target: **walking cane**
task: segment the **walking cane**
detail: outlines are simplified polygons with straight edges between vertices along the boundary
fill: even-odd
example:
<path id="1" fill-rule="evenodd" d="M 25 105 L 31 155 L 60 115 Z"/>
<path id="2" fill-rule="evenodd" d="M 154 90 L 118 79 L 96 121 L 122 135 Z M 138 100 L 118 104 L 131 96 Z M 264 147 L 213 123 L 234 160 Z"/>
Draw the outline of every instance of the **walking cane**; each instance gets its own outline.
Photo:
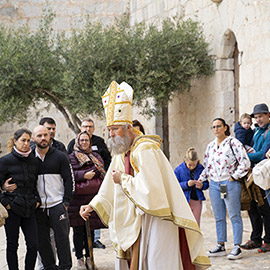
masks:
<path id="1" fill-rule="evenodd" d="M 89 218 L 88 218 L 85 223 L 87 236 L 88 241 L 89 253 L 90 262 L 91 266 L 90 264 L 90 269 L 87 270 L 98 270 L 95 267 L 94 261 L 93 250 L 92 242 L 91 238 L 91 234 L 90 223 Z"/>

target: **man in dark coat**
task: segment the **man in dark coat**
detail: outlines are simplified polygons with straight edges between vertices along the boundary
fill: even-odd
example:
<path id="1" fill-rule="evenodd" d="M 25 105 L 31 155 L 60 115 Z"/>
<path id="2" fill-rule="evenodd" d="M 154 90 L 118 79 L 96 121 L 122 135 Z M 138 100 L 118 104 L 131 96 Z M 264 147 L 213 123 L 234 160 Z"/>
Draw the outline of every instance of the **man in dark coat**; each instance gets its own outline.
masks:
<path id="1" fill-rule="evenodd" d="M 56 129 L 56 123 L 54 119 L 50 117 L 44 117 L 39 121 L 39 125 L 43 125 L 44 126 L 48 129 L 50 137 L 50 141 L 49 142 L 50 146 L 63 152 L 68 156 L 67 151 L 65 146 L 62 142 L 55 139 Z M 36 147 L 34 142 L 32 141 L 31 140 L 30 146 L 33 150 Z"/>
<path id="2" fill-rule="evenodd" d="M 266 195 L 264 190 L 254 184 L 259 193 L 262 197 L 264 201 L 264 205 L 260 205 L 256 197 L 251 201 L 250 208 L 248 212 L 252 227 L 250 239 L 244 244 L 240 246 L 244 249 L 253 249 L 258 248 L 258 252 L 270 252 L 270 207 L 267 200 Z M 251 115 L 255 120 L 258 126 L 256 127 L 253 139 L 254 142 L 253 147 L 255 151 L 254 153 L 248 153 L 248 157 L 253 164 L 257 164 L 264 158 L 265 154 L 265 150 L 270 140 L 270 122 L 269 124 L 270 112 L 268 107 L 265 103 L 254 105 L 253 113 Z M 264 228 L 264 236 L 262 239 L 263 229 Z"/>
<path id="3" fill-rule="evenodd" d="M 39 244 L 39 250 L 42 260 L 43 265 L 45 269 L 56 269 L 55 259 L 50 241 L 50 228 L 53 228 L 57 250 L 57 253 L 59 261 L 59 269 L 71 269 L 72 265 L 69 238 L 69 231 L 70 227 L 67 209 L 71 200 L 74 186 L 73 176 L 68 157 L 60 151 L 54 148 L 49 146 L 50 136 L 47 128 L 41 125 L 34 128 L 33 135 L 33 140 L 36 145 L 34 152 L 39 162 L 39 171 L 37 189 L 42 202 L 40 208 L 36 211 L 36 215 L 38 224 Z"/>
<path id="4" fill-rule="evenodd" d="M 90 135 L 91 139 L 92 151 L 98 153 L 102 158 L 104 162 L 104 167 L 106 171 L 107 171 L 111 161 L 111 156 L 109 151 L 104 141 L 104 139 L 98 136 L 93 134 L 95 130 L 95 128 L 93 120 L 89 118 L 82 119 L 82 123 L 80 128 L 81 132 L 86 131 Z M 75 138 L 69 142 L 67 149 L 68 154 L 72 153 L 74 149 L 73 149 L 75 142 Z"/>

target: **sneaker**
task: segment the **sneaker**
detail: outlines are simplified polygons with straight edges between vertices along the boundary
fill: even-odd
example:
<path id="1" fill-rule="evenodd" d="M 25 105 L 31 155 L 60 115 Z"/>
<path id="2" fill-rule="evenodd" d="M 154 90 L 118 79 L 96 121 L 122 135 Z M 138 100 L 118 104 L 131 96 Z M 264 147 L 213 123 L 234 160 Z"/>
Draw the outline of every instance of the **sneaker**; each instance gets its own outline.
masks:
<path id="1" fill-rule="evenodd" d="M 258 250 L 259 253 L 262 253 L 270 251 L 270 243 L 264 243 Z"/>
<path id="2" fill-rule="evenodd" d="M 261 247 L 261 244 L 259 243 L 257 243 L 252 240 L 248 240 L 245 244 L 239 246 L 243 249 L 247 249 L 247 250 L 259 248 Z"/>
<path id="3" fill-rule="evenodd" d="M 207 252 L 208 256 L 211 257 L 225 256 L 226 255 L 226 251 L 224 245 L 218 244 L 217 245 L 214 249 L 213 249 Z"/>
<path id="4" fill-rule="evenodd" d="M 239 246 L 240 245 L 235 245 L 231 252 L 228 254 L 227 258 L 231 260 L 235 260 L 241 258 L 243 255 L 241 250 Z"/>
<path id="5" fill-rule="evenodd" d="M 85 261 L 84 263 L 84 258 L 83 257 L 79 259 L 77 259 L 77 269 L 80 270 L 86 270 Z"/>

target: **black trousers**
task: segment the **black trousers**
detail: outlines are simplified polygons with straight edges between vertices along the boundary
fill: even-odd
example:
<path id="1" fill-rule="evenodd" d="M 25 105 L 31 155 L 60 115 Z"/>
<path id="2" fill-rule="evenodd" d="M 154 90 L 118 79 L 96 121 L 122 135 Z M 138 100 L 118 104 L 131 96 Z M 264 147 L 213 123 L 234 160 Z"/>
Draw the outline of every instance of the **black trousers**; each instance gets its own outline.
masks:
<path id="1" fill-rule="evenodd" d="M 36 218 L 34 214 L 29 218 L 25 218 L 17 215 L 12 210 L 8 210 L 8 214 L 9 216 L 6 220 L 5 229 L 7 240 L 7 245 L 6 256 L 9 270 L 19 270 L 18 263 L 18 258 L 17 254 L 19 234 L 19 229 L 21 228 L 24 235 L 27 249 L 25 260 L 25 270 L 34 270 L 36 261 L 38 245 L 38 238 Z"/>
<path id="2" fill-rule="evenodd" d="M 39 251 L 42 261 L 45 270 L 55 270 L 53 269 L 67 270 L 71 269 L 72 265 L 71 253 L 70 250 L 69 235 L 70 227 L 69 223 L 68 214 L 63 204 L 61 203 L 51 208 L 43 209 L 41 208 L 37 210 L 36 214 L 38 226 Z M 53 251 L 51 244 L 50 233 L 50 228 L 53 228 L 56 246 L 59 263 L 59 268 L 56 267 L 56 263 Z"/>
<path id="3" fill-rule="evenodd" d="M 85 226 L 76 226 L 74 227 L 73 228 L 73 241 L 75 249 L 75 255 L 77 259 L 79 259 L 83 257 L 83 250 L 85 250 L 85 257 L 89 257 L 89 251 L 88 240 Z M 91 235 L 92 245 L 94 242 L 94 231 L 91 231 Z"/>
<path id="4" fill-rule="evenodd" d="M 264 205 L 263 205 L 259 207 L 257 203 L 253 200 L 252 200 L 250 209 L 248 212 L 251 222 L 252 227 L 251 240 L 252 240 L 257 243 L 262 243 L 262 240 L 264 240 L 264 243 L 269 243 L 270 245 L 270 207 L 268 203 L 267 198 L 265 198 L 264 201 Z M 261 193 L 264 199 L 265 195 L 265 191 L 260 188 Z M 265 235 L 262 239 L 263 227 L 264 225 Z"/>

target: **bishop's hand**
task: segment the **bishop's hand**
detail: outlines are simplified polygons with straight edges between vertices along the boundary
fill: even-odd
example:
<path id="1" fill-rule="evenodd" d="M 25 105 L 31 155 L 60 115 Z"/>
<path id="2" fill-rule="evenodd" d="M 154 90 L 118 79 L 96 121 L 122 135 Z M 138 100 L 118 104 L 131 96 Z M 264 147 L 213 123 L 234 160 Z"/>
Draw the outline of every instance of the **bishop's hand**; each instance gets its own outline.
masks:
<path id="1" fill-rule="evenodd" d="M 114 171 L 113 169 L 111 173 L 113 178 L 114 183 L 119 184 L 121 183 L 121 173 L 123 172 L 118 171 L 114 169 Z"/>

